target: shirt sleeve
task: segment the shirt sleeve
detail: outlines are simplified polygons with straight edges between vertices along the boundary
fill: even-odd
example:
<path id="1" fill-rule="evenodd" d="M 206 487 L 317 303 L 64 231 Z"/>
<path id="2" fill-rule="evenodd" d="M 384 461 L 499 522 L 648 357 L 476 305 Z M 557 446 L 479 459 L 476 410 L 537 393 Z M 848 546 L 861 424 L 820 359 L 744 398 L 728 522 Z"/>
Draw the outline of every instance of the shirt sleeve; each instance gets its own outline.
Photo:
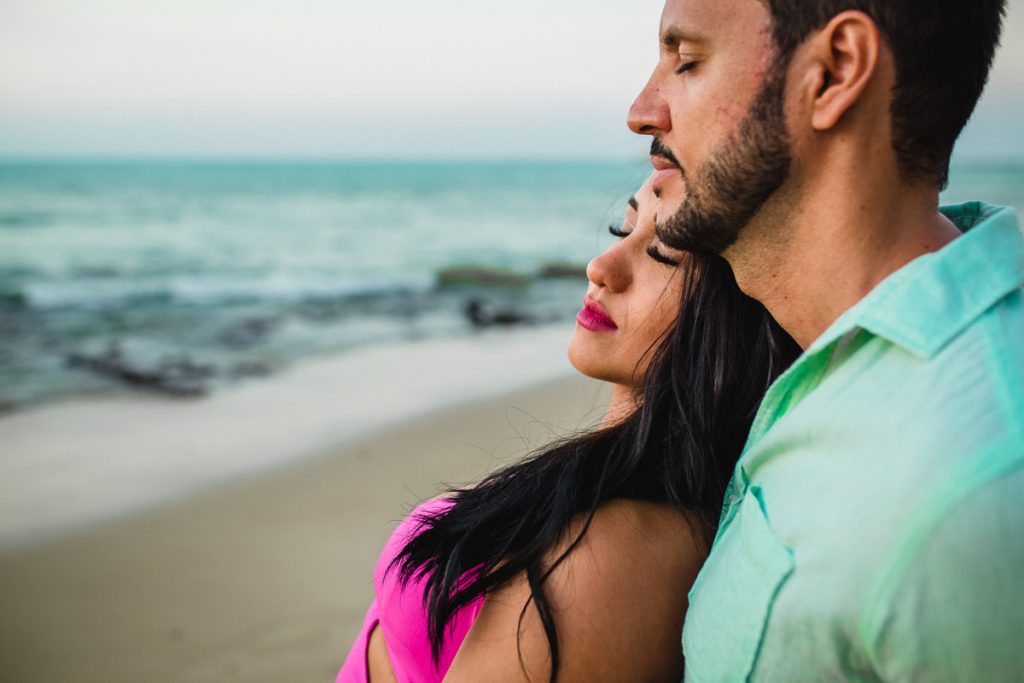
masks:
<path id="1" fill-rule="evenodd" d="M 874 602 L 877 607 L 876 631 L 868 635 L 878 678 L 889 683 L 923 683 L 1024 681 L 1024 469 L 1019 467 L 977 489 L 955 504 L 918 546 L 888 590 L 883 590 Z"/>

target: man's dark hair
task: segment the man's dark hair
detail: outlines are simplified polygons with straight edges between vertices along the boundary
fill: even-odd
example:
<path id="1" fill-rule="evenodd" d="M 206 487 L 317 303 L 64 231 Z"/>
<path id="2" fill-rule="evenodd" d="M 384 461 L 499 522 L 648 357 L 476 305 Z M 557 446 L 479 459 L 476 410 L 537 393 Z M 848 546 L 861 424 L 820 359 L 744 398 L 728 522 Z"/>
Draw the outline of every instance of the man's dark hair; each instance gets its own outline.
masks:
<path id="1" fill-rule="evenodd" d="M 971 115 L 984 88 L 999 40 L 1006 5 L 1005 0 L 764 0 L 772 16 L 774 37 L 781 64 L 786 65 L 795 48 L 815 29 L 823 27 L 836 15 L 847 10 L 860 10 L 873 19 L 894 54 L 896 76 L 891 109 L 893 124 L 893 144 L 904 177 L 945 186 L 954 143 Z"/>

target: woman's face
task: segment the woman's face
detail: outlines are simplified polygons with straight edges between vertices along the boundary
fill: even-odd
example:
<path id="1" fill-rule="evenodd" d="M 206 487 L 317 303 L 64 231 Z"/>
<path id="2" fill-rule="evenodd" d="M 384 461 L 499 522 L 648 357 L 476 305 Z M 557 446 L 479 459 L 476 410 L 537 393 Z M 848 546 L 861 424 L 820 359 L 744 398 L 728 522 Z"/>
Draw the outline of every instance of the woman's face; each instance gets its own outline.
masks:
<path id="1" fill-rule="evenodd" d="M 568 351 L 570 362 L 585 375 L 635 389 L 641 383 L 652 353 L 677 316 L 679 310 L 683 273 L 679 266 L 686 267 L 686 253 L 668 248 L 657 239 L 655 225 L 658 202 L 652 187 L 652 179 L 648 179 L 629 203 L 621 229 L 611 229 L 619 240 L 590 262 L 587 268 L 589 286 Z"/>

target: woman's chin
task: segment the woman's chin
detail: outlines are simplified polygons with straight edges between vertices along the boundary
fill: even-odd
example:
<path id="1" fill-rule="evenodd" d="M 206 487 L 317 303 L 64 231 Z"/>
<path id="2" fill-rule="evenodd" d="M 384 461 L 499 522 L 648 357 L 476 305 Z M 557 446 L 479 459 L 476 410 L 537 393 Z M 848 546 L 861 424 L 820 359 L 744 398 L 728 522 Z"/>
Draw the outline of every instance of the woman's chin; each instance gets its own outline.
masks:
<path id="1" fill-rule="evenodd" d="M 579 329 L 567 348 L 567 354 L 569 362 L 577 371 L 586 376 L 597 380 L 617 384 L 623 383 L 624 377 L 608 364 L 608 355 L 600 353 L 599 349 L 594 348 L 579 338 Z"/>

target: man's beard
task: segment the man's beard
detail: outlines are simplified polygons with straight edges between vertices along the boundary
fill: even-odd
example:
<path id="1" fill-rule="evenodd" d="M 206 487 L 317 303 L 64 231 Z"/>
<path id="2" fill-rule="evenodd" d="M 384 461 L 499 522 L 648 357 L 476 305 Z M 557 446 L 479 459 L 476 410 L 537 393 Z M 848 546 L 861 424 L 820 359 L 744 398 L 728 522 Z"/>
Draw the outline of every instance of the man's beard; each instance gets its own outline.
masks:
<path id="1" fill-rule="evenodd" d="M 737 132 L 716 148 L 700 166 L 697 174 L 691 176 L 680 166 L 686 185 L 686 195 L 675 213 L 656 226 L 658 236 L 669 247 L 702 253 L 721 254 L 735 242 L 743 229 L 788 178 L 791 162 L 791 156 L 784 112 L 785 68 L 776 68 L 775 74 L 765 81 L 741 123 Z M 662 146 L 657 138 L 652 148 L 652 155 Z"/>

